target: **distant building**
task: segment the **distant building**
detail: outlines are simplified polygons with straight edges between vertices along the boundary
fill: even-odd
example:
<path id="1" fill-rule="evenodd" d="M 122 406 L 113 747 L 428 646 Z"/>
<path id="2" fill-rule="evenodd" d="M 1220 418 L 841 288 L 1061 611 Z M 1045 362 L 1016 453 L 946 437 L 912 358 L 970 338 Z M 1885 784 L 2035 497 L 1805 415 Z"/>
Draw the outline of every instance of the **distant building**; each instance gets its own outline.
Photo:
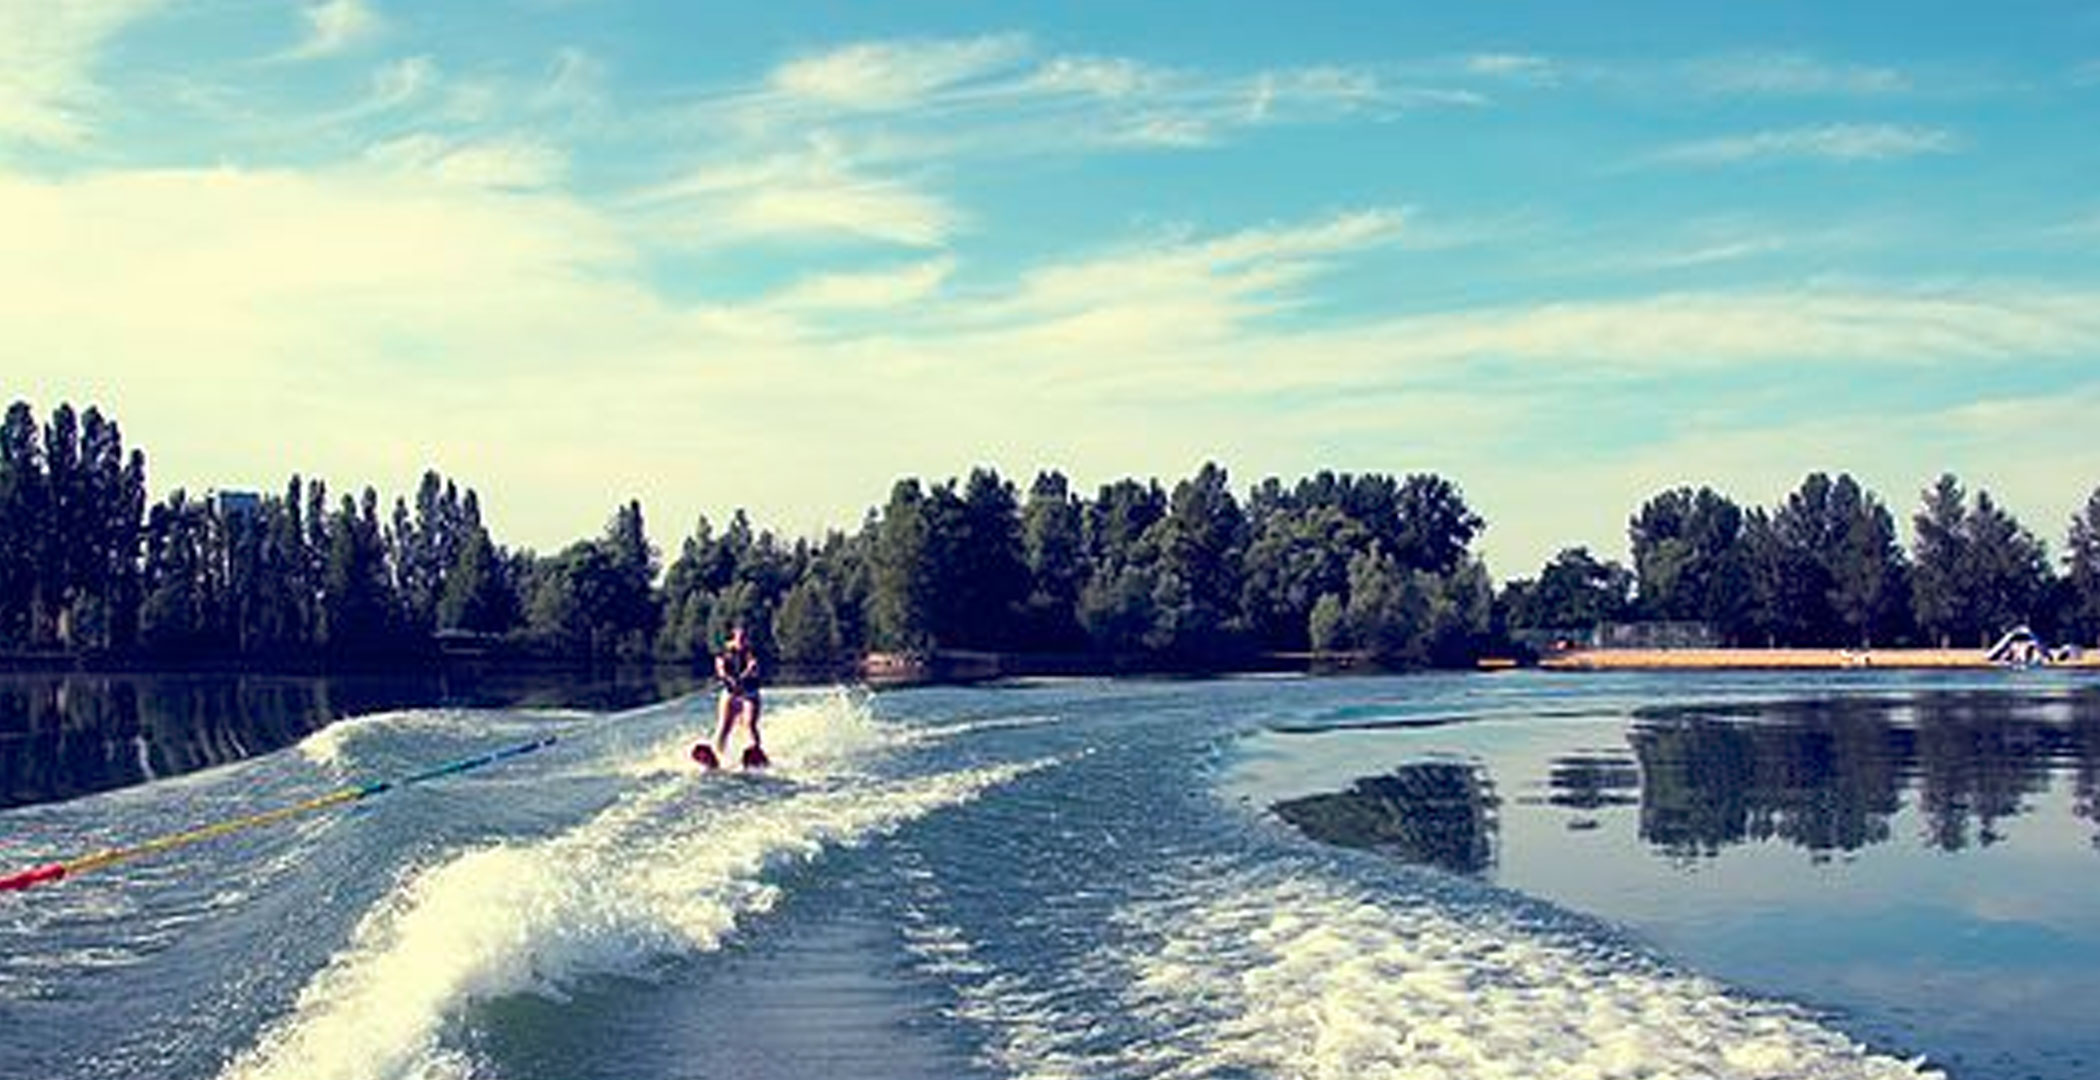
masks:
<path id="1" fill-rule="evenodd" d="M 260 514 L 262 507 L 261 497 L 256 492 L 240 491 L 213 491 L 208 496 L 208 502 L 215 515 L 225 522 L 250 520 Z"/>
<path id="2" fill-rule="evenodd" d="M 1641 650 L 1706 649 L 1719 648 L 1722 644 L 1721 636 L 1711 624 L 1700 621 L 1643 621 L 1626 623 L 1604 623 L 1599 625 L 1591 636 L 1592 647 L 1598 649 L 1637 649 Z"/>
<path id="3" fill-rule="evenodd" d="M 257 493 L 234 491 L 210 491 L 205 497 L 212 517 L 217 520 L 229 539 L 248 537 L 260 527 L 262 503 Z M 221 572 L 231 581 L 236 574 L 235 542 L 221 545 Z"/>

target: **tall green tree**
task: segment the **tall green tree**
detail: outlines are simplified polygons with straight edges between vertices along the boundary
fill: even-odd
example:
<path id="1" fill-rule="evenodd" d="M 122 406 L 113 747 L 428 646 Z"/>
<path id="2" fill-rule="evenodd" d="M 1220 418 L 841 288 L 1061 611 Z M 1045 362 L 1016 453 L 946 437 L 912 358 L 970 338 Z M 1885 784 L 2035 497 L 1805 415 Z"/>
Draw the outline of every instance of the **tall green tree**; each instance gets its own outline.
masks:
<path id="1" fill-rule="evenodd" d="M 38 534 L 38 566 L 36 600 L 36 637 L 40 642 L 65 647 L 72 645 L 68 617 L 72 602 L 80 588 L 84 553 L 78 541 L 84 536 L 89 514 L 80 461 L 79 419 L 69 403 L 57 405 L 44 429 L 44 456 L 45 494 L 43 525 Z"/>
<path id="2" fill-rule="evenodd" d="M 1160 603 L 1154 619 L 1164 623 L 1160 632 L 1168 650 L 1191 659 L 1214 661 L 1233 647 L 1233 638 L 1243 626 L 1239 611 L 1247 527 L 1244 515 L 1230 489 L 1226 470 L 1207 462 L 1194 476 L 1175 485 L 1166 516 L 1154 525 L 1161 577 L 1155 594 Z"/>
<path id="3" fill-rule="evenodd" d="M 264 500 L 259 524 L 261 577 L 259 584 L 257 617 L 250 636 L 258 652 L 274 656 L 291 656 L 310 652 L 315 643 L 312 630 L 319 585 L 312 573 L 313 558 L 306 545 L 304 481 L 294 474 L 282 495 Z"/>
<path id="4" fill-rule="evenodd" d="M 1039 650 L 1066 651 L 1078 649 L 1085 641 L 1076 614 L 1081 591 L 1087 579 L 1084 509 L 1061 472 L 1047 471 L 1037 474 L 1021 512 L 1021 548 L 1030 586 L 1026 601 L 1026 646 Z"/>
<path id="5" fill-rule="evenodd" d="M 1158 615 L 1162 582 L 1156 559 L 1145 557 L 1142 547 L 1134 547 L 1119 561 L 1095 567 L 1079 597 L 1077 617 L 1094 651 L 1112 654 L 1127 654 L 1157 650 L 1167 643 L 1158 637 Z"/>
<path id="6" fill-rule="evenodd" d="M 136 646 L 143 593 L 140 560 L 142 553 L 144 518 L 148 502 L 146 460 L 144 453 L 134 448 L 124 459 L 121 469 L 110 482 L 115 487 L 107 510 L 112 516 L 111 532 L 112 546 L 105 554 L 108 576 L 108 646 L 121 652 Z"/>
<path id="7" fill-rule="evenodd" d="M 1486 522 L 1467 505 L 1457 484 L 1437 474 L 1416 474 L 1408 476 L 1397 492 L 1395 529 L 1390 539 L 1391 551 L 1404 567 L 1445 575 L 1458 568 Z"/>
<path id="8" fill-rule="evenodd" d="M 1912 575 L 1912 607 L 1920 629 L 1944 647 L 1957 643 L 1982 646 L 2015 625 L 2036 620 L 2041 615 L 2054 584 L 2044 544 L 1980 488 L 1965 505 L 1961 483 L 1950 474 L 1941 476 L 1924 494 L 1922 510 L 1914 517 L 1915 551 Z"/>
<path id="9" fill-rule="evenodd" d="M 18 400 L 11 404 L 0 427 L 0 647 L 32 648 L 42 552 L 47 490 L 42 462 L 39 427 L 30 405 Z"/>
<path id="10" fill-rule="evenodd" d="M 135 631 L 137 595 L 136 579 L 143 508 L 144 463 L 141 454 L 127 459 L 119 427 L 91 406 L 81 414 L 74 531 L 67 545 L 74 552 L 73 587 L 66 620 L 74 647 L 95 651 L 128 648 Z"/>
<path id="11" fill-rule="evenodd" d="M 1153 525 L 1165 516 L 1167 508 L 1166 494 L 1155 481 L 1146 485 L 1128 478 L 1101 486 L 1096 496 L 1086 507 L 1087 545 L 1090 565 L 1097 571 L 1148 558 L 1150 553 L 1140 551 L 1140 545 Z"/>
<path id="12" fill-rule="evenodd" d="M 703 514 L 667 571 L 660 596 L 662 608 L 656 652 L 661 657 L 697 664 L 706 664 L 713 646 L 707 634 L 715 597 L 733 580 L 738 553 L 715 534 L 712 522 Z"/>
<path id="13" fill-rule="evenodd" d="M 939 571 L 928 498 L 916 479 L 904 479 L 894 485 L 876 531 L 871 560 L 871 586 L 868 605 L 873 643 L 879 648 L 897 651 L 918 651 L 932 648 L 936 643 L 934 584 Z"/>
<path id="14" fill-rule="evenodd" d="M 990 469 L 973 469 L 958 499 L 952 483 L 936 487 L 931 541 L 937 554 L 935 565 L 937 602 L 935 606 L 936 633 L 942 643 L 968 648 L 1002 649 L 1013 643 L 1011 631 L 1020 616 L 1032 585 L 1023 556 L 1017 503 L 1012 485 Z"/>
<path id="15" fill-rule="evenodd" d="M 395 591 L 400 598 L 404 624 L 427 632 L 438 625 L 437 609 L 444 590 L 444 575 L 458 554 L 444 502 L 446 484 L 434 470 L 426 470 L 419 483 L 413 512 L 405 498 L 395 500 L 388 537 Z"/>
<path id="16" fill-rule="evenodd" d="M 2035 620 L 2052 581 L 2045 545 L 1981 489 L 1967 518 L 1967 581 L 1979 627 L 1978 643 L 2020 624 Z"/>
<path id="17" fill-rule="evenodd" d="M 1963 487 L 1953 474 L 1943 474 L 1922 495 L 1922 507 L 1913 518 L 1912 597 L 1913 614 L 1920 631 L 1944 649 L 1957 639 L 1967 640 L 1977 635 L 1977 618 L 1965 580 L 1971 559 L 1968 550 L 1969 529 Z"/>
<path id="18" fill-rule="evenodd" d="M 143 576 L 145 591 L 141 614 L 140 639 L 148 648 L 161 655 L 184 656 L 203 652 L 208 647 L 211 631 L 208 566 L 210 559 L 206 513 L 202 504 L 190 500 L 182 489 L 177 489 L 150 510 L 147 523 Z"/>
<path id="19" fill-rule="evenodd" d="M 1647 619 L 1704 621 L 1732 639 L 1747 631 L 1748 578 L 1743 537 L 1743 512 L 1734 502 L 1706 487 L 1681 487 L 1660 493 L 1648 500 L 1627 524 L 1640 612 Z"/>
<path id="20" fill-rule="evenodd" d="M 872 528 L 865 526 L 860 532 L 851 535 L 839 530 L 831 530 L 813 555 L 809 573 L 827 589 L 838 624 L 843 656 L 856 656 L 868 650 L 869 635 L 868 603 L 872 588 L 871 552 L 874 534 Z"/>
<path id="21" fill-rule="evenodd" d="M 1376 538 L 1365 525 L 1335 504 L 1306 507 L 1272 504 L 1256 519 L 1243 561 L 1244 584 L 1242 606 L 1260 645 L 1270 650 L 1291 651 L 1317 646 L 1311 632 L 1313 611 L 1324 597 L 1334 596 L 1336 612 L 1347 592 L 1349 563 L 1356 554 L 1375 548 Z"/>
<path id="22" fill-rule="evenodd" d="M 1348 641 L 1381 663 L 1412 666 L 1427 663 L 1426 645 L 1433 616 L 1432 599 L 1425 585 L 1430 575 L 1409 569 L 1393 556 L 1376 551 L 1360 553 L 1351 561 L 1348 596 L 1344 610 Z"/>
<path id="23" fill-rule="evenodd" d="M 827 667 L 837 664 L 841 660 L 843 642 L 834 605 L 828 588 L 820 579 L 809 577 L 799 582 L 785 593 L 773 623 L 773 635 L 779 658 L 785 663 L 816 667 Z"/>
<path id="24" fill-rule="evenodd" d="M 1896 536 L 1893 517 L 1876 496 L 1854 484 L 1849 476 L 1841 476 L 1833 491 L 1833 526 L 1842 528 L 1837 544 L 1823 553 L 1831 581 L 1830 604 L 1850 640 L 1866 647 L 1901 635 L 1909 609 L 1908 576 Z"/>
<path id="25" fill-rule="evenodd" d="M 1163 595 L 1172 602 L 1172 584 L 1162 580 L 1158 543 L 1162 533 L 1155 527 L 1167 516 L 1167 495 L 1156 482 L 1142 484 L 1127 478 L 1102 486 L 1085 508 L 1089 574 L 1078 599 L 1077 618 L 1094 651 L 1116 654 L 1144 652 L 1164 646 L 1158 635 L 1158 613 Z"/>
<path id="26" fill-rule="evenodd" d="M 629 656 L 646 656 L 658 628 L 659 610 L 652 591 L 658 571 L 657 553 L 647 538 L 642 506 L 638 500 L 630 500 L 616 511 L 602 540 L 610 570 L 602 618 L 619 654 Z"/>
<path id="27" fill-rule="evenodd" d="M 617 572 L 607 545 L 592 539 L 575 542 L 552 557 L 537 561 L 532 571 L 527 613 L 528 633 L 542 646 L 569 655 L 595 658 L 612 656 L 619 644 L 614 617 Z"/>
<path id="28" fill-rule="evenodd" d="M 1601 624 L 1626 619 L 1633 611 L 1634 574 L 1614 561 L 1599 559 L 1584 546 L 1560 550 L 1543 568 L 1535 581 L 1512 583 L 1508 621 L 1517 628 L 1591 631 Z"/>
<path id="29" fill-rule="evenodd" d="M 444 577 L 445 585 L 436 613 L 439 629 L 498 634 L 513 625 L 519 617 L 516 593 L 508 575 L 508 566 L 485 528 L 477 528 L 470 533 Z"/>
<path id="30" fill-rule="evenodd" d="M 735 626 L 745 627 L 755 648 L 764 656 L 777 651 L 774 630 L 776 604 L 771 593 L 756 579 L 739 578 L 715 597 L 708 611 L 707 635 L 709 642 L 718 643 L 725 641 Z"/>
<path id="31" fill-rule="evenodd" d="M 1429 619 L 1422 653 L 1431 665 L 1442 667 L 1470 666 L 1486 653 L 1494 638 L 1495 590 L 1486 566 L 1477 558 L 1468 558 L 1445 574 L 1428 575 Z M 1630 583 L 1630 574 L 1624 580 Z"/>
<path id="32" fill-rule="evenodd" d="M 2078 513 L 2073 516 L 2068 532 L 2066 561 L 2069 598 L 2065 629 L 2075 635 L 2078 641 L 2090 645 L 2100 643 L 2100 487 L 2096 487 Z"/>
<path id="33" fill-rule="evenodd" d="M 1746 523 L 1746 551 L 1754 613 L 1751 621 L 1771 644 L 1833 646 L 1867 641 L 1896 627 L 1905 579 L 1891 519 L 1877 498 L 1846 473 L 1835 477 L 1816 471 L 1768 515 L 1754 512 Z"/>
<path id="34" fill-rule="evenodd" d="M 369 655 L 384 651 L 392 643 L 393 613 L 399 608 L 392 591 L 385 540 L 378 514 L 378 496 L 369 486 L 356 501 L 346 494 L 327 522 L 326 564 L 321 579 L 321 641 L 325 648 L 336 655 L 350 657 Z"/>

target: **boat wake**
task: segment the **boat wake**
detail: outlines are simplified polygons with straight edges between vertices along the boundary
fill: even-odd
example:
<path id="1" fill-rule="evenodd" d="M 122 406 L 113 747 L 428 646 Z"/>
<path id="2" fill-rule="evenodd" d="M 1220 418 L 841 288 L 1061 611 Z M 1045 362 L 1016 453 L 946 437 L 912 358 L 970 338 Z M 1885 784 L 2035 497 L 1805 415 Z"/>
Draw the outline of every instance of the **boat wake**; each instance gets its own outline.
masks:
<path id="1" fill-rule="evenodd" d="M 582 824 L 537 841 L 504 841 L 451 854 L 404 872 L 382 902 L 363 916 L 345 947 L 306 983 L 290 1012 L 269 1025 L 221 1073 L 230 1080 L 281 1077 L 314 1080 L 472 1075 L 472 1052 L 451 1035 L 469 1005 L 515 994 L 566 995 L 580 978 L 603 974 L 647 978 L 678 957 L 717 950 L 742 920 L 770 909 L 781 896 L 768 871 L 866 840 L 978 795 L 1048 763 L 990 765 L 913 778 L 834 781 L 839 763 L 884 744 L 883 727 L 850 703 L 819 701 L 775 721 L 785 782 L 696 781 L 688 764 L 677 777 L 660 776 L 658 746 L 612 764 L 611 773 L 644 776 L 633 791 Z"/>

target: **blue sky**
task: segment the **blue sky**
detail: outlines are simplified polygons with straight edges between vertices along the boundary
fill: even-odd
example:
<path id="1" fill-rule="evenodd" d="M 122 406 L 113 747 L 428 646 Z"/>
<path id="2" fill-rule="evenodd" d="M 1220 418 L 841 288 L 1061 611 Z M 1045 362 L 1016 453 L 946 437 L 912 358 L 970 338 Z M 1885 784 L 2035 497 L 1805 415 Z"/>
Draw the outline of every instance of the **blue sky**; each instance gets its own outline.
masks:
<path id="1" fill-rule="evenodd" d="M 2052 543 L 2100 477 L 2100 203 L 2100 6 L 2074 3 L 1618 4 L 645 3 L 632 0 L 0 0 L 0 385 L 10 398 L 101 404 L 153 455 L 155 487 L 278 487 L 291 472 L 402 492 L 430 465 L 479 488 L 500 537 L 546 550 L 598 529 L 618 501 L 642 497 L 661 545 L 738 506 L 790 533 L 854 524 L 900 474 L 940 478 L 990 463 L 1018 481 L 1055 466 L 1086 487 L 1126 475 L 1177 477 L 1216 459 L 1242 484 L 1319 469 L 1448 473 L 1491 522 L 1483 547 L 1498 575 L 1528 574 L 1563 543 L 1624 554 L 1624 520 L 1649 493 L 1708 482 L 1748 503 L 1771 503 L 1812 469 L 1852 470 L 1906 516 L 1940 470 L 1992 490 Z"/>

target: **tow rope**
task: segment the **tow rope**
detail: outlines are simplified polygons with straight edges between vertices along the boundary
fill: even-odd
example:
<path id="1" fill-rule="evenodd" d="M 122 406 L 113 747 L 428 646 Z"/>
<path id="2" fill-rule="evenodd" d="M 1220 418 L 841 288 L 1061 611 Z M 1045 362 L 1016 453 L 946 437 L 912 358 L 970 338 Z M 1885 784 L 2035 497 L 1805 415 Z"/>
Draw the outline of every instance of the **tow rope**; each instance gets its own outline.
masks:
<path id="1" fill-rule="evenodd" d="M 49 863 L 0 877 L 0 892 L 19 891 L 69 878 L 124 862 L 187 847 L 228 834 L 359 801 L 430 780 L 463 773 L 554 745 L 561 735 L 551 733 L 536 740 L 445 763 L 400 777 L 344 788 L 290 805 L 161 836 L 131 845 L 109 848 L 69 859 Z"/>

